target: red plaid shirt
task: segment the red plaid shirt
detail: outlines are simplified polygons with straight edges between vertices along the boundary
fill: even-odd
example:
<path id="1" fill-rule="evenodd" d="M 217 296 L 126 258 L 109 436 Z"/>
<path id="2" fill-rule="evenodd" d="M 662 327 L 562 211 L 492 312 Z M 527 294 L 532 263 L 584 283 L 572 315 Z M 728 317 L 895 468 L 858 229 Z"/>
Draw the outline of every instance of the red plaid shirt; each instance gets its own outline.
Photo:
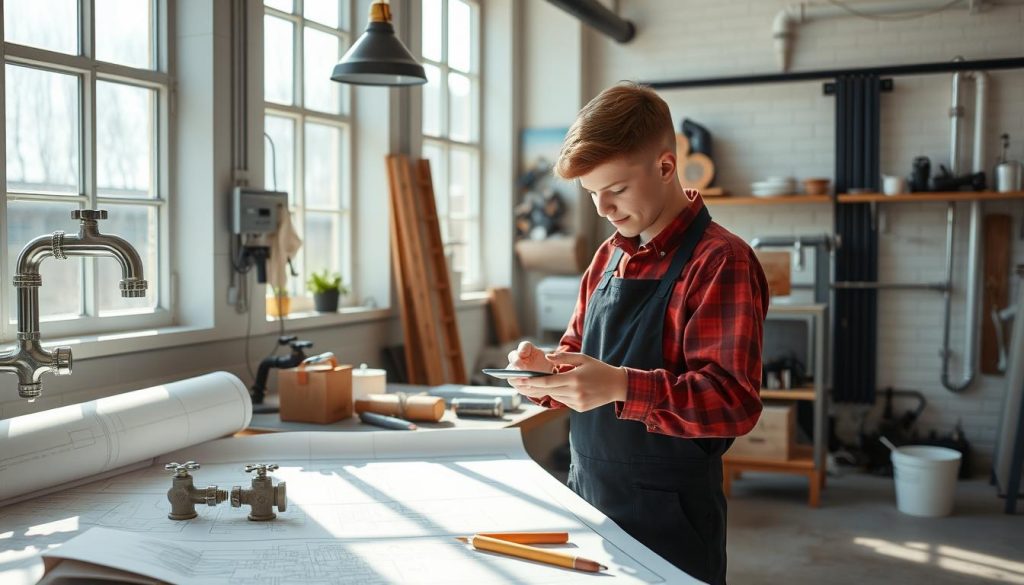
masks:
<path id="1" fill-rule="evenodd" d="M 682 437 L 735 437 L 751 431 L 763 409 L 759 394 L 762 371 L 763 322 L 770 301 L 765 275 L 754 253 L 744 241 L 712 221 L 674 286 L 665 319 L 663 345 L 664 368 L 652 370 L 626 368 L 628 384 L 626 401 L 613 403 L 618 418 L 644 422 L 650 432 Z M 626 238 L 616 233 L 600 246 L 584 276 L 574 314 L 560 343 L 559 351 L 576 352 L 581 351 L 584 317 L 588 303 L 616 246 L 625 252 L 614 276 L 625 278 L 660 279 L 669 266 L 685 230 L 705 204 L 697 190 L 685 190 L 692 203 L 647 245 L 639 246 L 638 238 Z M 565 406 L 546 396 L 537 403 L 553 408 Z"/>

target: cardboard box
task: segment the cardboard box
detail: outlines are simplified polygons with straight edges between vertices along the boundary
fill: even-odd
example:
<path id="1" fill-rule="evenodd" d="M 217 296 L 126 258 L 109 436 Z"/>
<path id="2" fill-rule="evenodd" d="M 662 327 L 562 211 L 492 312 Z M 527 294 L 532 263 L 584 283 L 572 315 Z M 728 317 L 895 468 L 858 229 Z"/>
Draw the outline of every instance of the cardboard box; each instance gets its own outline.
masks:
<path id="1" fill-rule="evenodd" d="M 731 458 L 743 458 L 786 461 L 791 458 L 793 448 L 795 432 L 795 404 L 772 404 L 764 406 L 759 421 L 752 431 L 746 435 L 737 438 L 726 454 Z"/>
<path id="2" fill-rule="evenodd" d="M 282 421 L 306 422 L 324 424 L 335 422 L 353 416 L 352 379 L 352 365 L 339 365 L 333 360 L 324 364 L 302 365 L 296 368 L 278 370 L 278 391 L 280 399 L 280 417 Z"/>

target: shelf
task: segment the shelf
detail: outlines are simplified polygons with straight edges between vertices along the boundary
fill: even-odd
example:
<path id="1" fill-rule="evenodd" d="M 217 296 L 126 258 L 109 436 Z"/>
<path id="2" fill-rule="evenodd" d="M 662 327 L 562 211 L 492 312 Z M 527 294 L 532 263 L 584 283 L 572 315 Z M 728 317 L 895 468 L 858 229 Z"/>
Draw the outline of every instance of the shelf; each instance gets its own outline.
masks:
<path id="1" fill-rule="evenodd" d="M 793 446 L 794 456 L 787 460 L 775 460 L 728 456 L 728 452 L 723 458 L 726 464 L 735 471 L 745 470 L 754 471 L 769 471 L 806 473 L 816 468 L 813 456 L 813 448 L 809 445 L 801 445 Z"/>
<path id="2" fill-rule="evenodd" d="M 814 204 L 829 203 L 831 199 L 829 195 L 807 195 L 795 194 L 793 195 L 783 195 L 771 197 L 737 196 L 703 197 L 705 204 L 712 206 L 753 206 L 770 205 L 793 204 Z"/>
<path id="3" fill-rule="evenodd" d="M 760 389 L 760 395 L 762 399 L 785 400 L 791 400 L 814 401 L 816 396 L 813 386 L 804 387 L 785 390 L 769 389 Z"/>
<path id="4" fill-rule="evenodd" d="M 868 203 L 927 202 L 950 202 L 982 200 L 980 201 L 1024 199 L 1024 191 L 1007 192 L 1003 193 L 991 191 L 963 191 L 959 192 L 925 192 L 895 195 L 886 195 L 878 193 L 839 194 L 838 199 L 839 204 Z"/>

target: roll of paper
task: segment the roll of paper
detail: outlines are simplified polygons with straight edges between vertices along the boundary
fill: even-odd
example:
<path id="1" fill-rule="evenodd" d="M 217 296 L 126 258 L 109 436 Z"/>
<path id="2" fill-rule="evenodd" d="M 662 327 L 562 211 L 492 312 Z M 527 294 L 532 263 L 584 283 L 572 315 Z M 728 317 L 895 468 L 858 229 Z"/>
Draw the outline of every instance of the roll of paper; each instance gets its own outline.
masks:
<path id="1" fill-rule="evenodd" d="M 380 369 L 368 368 L 365 363 L 358 368 L 353 369 L 353 400 L 365 399 L 371 395 L 386 394 L 386 370 Z"/>
<path id="2" fill-rule="evenodd" d="M 252 405 L 246 386 L 235 376 L 226 372 L 214 372 L 205 375 L 112 396 L 88 402 L 56 408 L 0 421 L 0 435 L 3 439 L 0 451 L 0 507 L 17 500 L 40 495 L 47 489 L 88 478 L 95 478 L 111 471 L 152 459 L 162 454 L 232 434 L 247 428 L 252 416 Z"/>
<path id="3" fill-rule="evenodd" d="M 405 419 L 411 421 L 418 421 L 437 422 L 443 417 L 445 406 L 444 400 L 440 397 L 421 395 L 406 396 L 402 404 L 402 394 L 375 394 L 355 401 L 355 410 L 357 414 L 366 411 Z"/>

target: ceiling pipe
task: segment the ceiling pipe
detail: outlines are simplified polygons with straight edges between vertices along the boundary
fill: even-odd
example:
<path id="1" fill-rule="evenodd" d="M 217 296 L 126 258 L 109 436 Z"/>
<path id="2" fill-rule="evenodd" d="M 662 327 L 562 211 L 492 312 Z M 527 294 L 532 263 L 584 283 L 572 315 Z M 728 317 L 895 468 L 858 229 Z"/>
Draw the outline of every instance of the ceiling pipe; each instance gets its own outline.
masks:
<path id="1" fill-rule="evenodd" d="M 812 21 L 843 17 L 855 16 L 851 11 L 870 16 L 931 11 L 936 10 L 948 4 L 947 0 L 925 0 L 856 2 L 845 0 L 846 7 L 825 1 L 809 1 L 792 4 L 780 10 L 773 19 L 772 33 L 777 63 L 781 72 L 789 71 L 797 28 L 801 25 Z M 992 5 L 1023 4 L 1024 0 L 989 0 L 982 2 L 978 0 L 963 0 L 948 8 L 967 9 L 972 15 Z"/>
<path id="2" fill-rule="evenodd" d="M 597 0 L 548 0 L 548 2 L 577 18 L 583 23 L 610 37 L 620 43 L 627 43 L 635 37 L 636 29 L 634 23 L 621 17 Z"/>

